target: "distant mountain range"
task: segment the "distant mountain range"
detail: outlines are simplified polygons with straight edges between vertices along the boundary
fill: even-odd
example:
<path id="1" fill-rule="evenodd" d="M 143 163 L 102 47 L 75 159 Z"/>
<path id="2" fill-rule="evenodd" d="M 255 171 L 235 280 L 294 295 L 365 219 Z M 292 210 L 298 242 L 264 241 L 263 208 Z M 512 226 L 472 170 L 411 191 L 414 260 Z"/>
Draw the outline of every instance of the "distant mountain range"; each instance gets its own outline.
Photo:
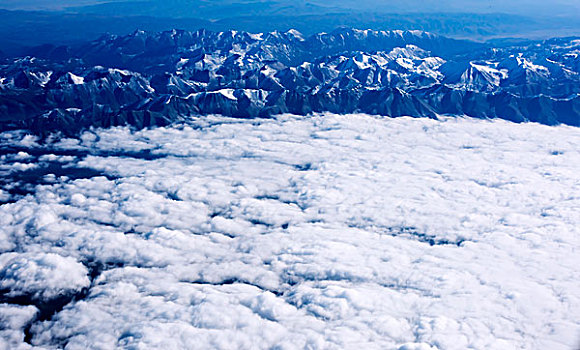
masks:
<path id="1" fill-rule="evenodd" d="M 347 12 L 404 13 L 458 13 L 462 12 L 483 13 L 499 13 L 540 16 L 552 16 L 572 13 L 580 10 L 580 4 L 573 0 L 553 0 L 549 2 L 534 0 L 510 0 L 509 2 L 500 0 L 373 0 L 222 0 L 218 1 L 210 0 L 0 0 L 0 8 L 15 10 L 37 10 L 97 13 L 116 16 L 120 14 L 173 18 L 181 18 L 202 17 L 215 19 L 238 16 L 242 13 L 255 16 L 264 15 L 268 16 L 285 14 L 296 15 Z"/>
<path id="2" fill-rule="evenodd" d="M 456 38 L 480 41 L 505 37 L 535 39 L 546 39 L 551 37 L 580 35 L 580 6 L 564 12 L 563 7 L 550 3 L 542 5 L 559 11 L 557 15 L 548 10 L 531 11 L 528 7 L 511 5 L 512 12 L 493 12 L 494 7 L 482 12 L 482 6 L 465 6 L 461 12 L 458 7 L 443 7 L 446 11 L 436 11 L 438 1 L 423 1 L 422 6 L 413 6 L 414 1 L 397 1 L 398 5 L 391 1 L 341 1 L 337 2 L 307 1 L 210 1 L 204 0 L 188 1 L 184 0 L 162 1 L 158 0 L 142 1 L 109 1 L 99 5 L 60 8 L 73 1 L 31 0 L 27 2 L 0 0 L 0 49 L 10 55 L 20 54 L 27 47 L 45 44 L 71 45 L 98 38 L 103 34 L 127 35 L 136 30 L 155 32 L 170 30 L 176 28 L 191 31 L 202 29 L 217 31 L 233 30 L 255 32 L 285 31 L 295 29 L 307 35 L 331 31 L 339 27 L 367 28 L 377 30 L 421 30 Z M 53 11 L 39 11 L 48 6 Z M 344 6 L 331 6 L 338 3 Z"/>
<path id="3" fill-rule="evenodd" d="M 191 115 L 214 113 L 237 117 L 266 117 L 281 113 L 304 114 L 327 111 L 339 113 L 361 112 L 393 116 L 434 117 L 439 114 L 466 115 L 481 118 L 501 118 L 519 122 L 534 121 L 546 124 L 563 123 L 580 127 L 580 39 L 572 38 L 492 44 L 453 39 L 421 31 L 379 31 L 342 28 L 331 32 L 306 36 L 295 30 L 257 34 L 233 31 L 217 32 L 205 30 L 191 31 L 175 30 L 156 33 L 138 31 L 126 36 L 106 35 L 94 41 L 68 46 L 47 45 L 26 50 L 24 57 L 6 57 L 0 68 L 0 129 L 26 128 L 37 131 L 59 130 L 70 134 L 85 128 L 129 124 L 138 127 L 167 124 Z"/>

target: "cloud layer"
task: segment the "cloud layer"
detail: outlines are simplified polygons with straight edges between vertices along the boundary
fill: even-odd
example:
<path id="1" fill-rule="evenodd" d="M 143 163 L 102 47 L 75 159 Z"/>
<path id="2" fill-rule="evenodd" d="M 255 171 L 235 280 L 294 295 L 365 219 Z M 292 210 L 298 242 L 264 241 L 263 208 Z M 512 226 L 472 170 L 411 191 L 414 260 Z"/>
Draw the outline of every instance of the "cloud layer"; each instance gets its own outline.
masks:
<path id="1" fill-rule="evenodd" d="M 0 307 L 1 341 L 10 348 L 109 349 L 113 348 L 256 349 L 332 348 L 423 349 L 517 349 L 524 348 L 569 349 L 578 344 L 580 304 L 579 265 L 580 160 L 578 128 L 455 118 L 437 120 L 328 114 L 310 117 L 283 116 L 268 120 L 239 120 L 208 116 L 180 126 L 137 131 L 116 128 L 87 132 L 78 139 L 51 138 L 44 143 L 18 132 L 0 134 L 2 175 L 15 181 L 2 183 L 0 214 Z M 43 179 L 24 192 L 29 173 Z"/>

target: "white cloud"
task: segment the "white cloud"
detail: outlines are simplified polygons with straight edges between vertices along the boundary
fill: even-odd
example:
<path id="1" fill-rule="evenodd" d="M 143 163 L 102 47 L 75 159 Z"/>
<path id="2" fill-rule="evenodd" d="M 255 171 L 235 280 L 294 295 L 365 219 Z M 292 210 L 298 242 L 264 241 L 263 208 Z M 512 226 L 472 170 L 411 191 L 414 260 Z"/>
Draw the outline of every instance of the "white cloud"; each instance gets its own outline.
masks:
<path id="1" fill-rule="evenodd" d="M 244 120 L 209 116 L 193 120 L 190 125 L 134 131 L 124 127 L 90 131 L 78 139 L 53 140 L 54 149 L 47 150 L 46 160 L 64 150 L 90 154 L 62 160 L 78 167 L 92 168 L 108 175 L 74 180 L 54 179 L 54 184 L 38 186 L 34 195 L 0 206 L 1 273 L 10 272 L 11 279 L 2 278 L 2 288 L 46 298 L 91 286 L 87 296 L 66 306 L 53 317 L 31 326 L 32 344 L 50 347 L 65 341 L 68 349 L 108 349 L 117 347 L 168 348 L 295 348 L 486 349 L 533 348 L 570 349 L 580 336 L 580 291 L 577 281 L 580 193 L 579 128 L 443 117 L 439 120 L 328 114 L 308 117 L 282 116 L 267 120 Z M 17 133 L 0 135 L 0 143 L 37 146 L 37 140 Z M 88 279 L 89 269 L 99 272 L 91 284 Z"/>
<path id="2" fill-rule="evenodd" d="M 24 342 L 24 335 L 23 328 L 32 322 L 38 311 L 34 306 L 20 306 L 16 305 L 0 304 L 0 348 L 5 349 L 28 349 L 32 347 Z"/>
<path id="3" fill-rule="evenodd" d="M 0 189 L 0 202 L 8 202 L 11 198 L 12 197 L 9 192 L 2 190 L 4 189 Z"/>
<path id="4" fill-rule="evenodd" d="M 87 269 L 73 258 L 63 256 L 56 254 L 34 253 L 7 253 L 0 255 L 0 289 L 8 290 L 7 297 L 14 297 L 25 295 L 30 296 L 35 299 L 49 300 L 60 295 L 76 292 L 89 285 L 89 280 L 87 276 Z M 45 222 L 53 218 L 39 217 L 39 222 Z"/>

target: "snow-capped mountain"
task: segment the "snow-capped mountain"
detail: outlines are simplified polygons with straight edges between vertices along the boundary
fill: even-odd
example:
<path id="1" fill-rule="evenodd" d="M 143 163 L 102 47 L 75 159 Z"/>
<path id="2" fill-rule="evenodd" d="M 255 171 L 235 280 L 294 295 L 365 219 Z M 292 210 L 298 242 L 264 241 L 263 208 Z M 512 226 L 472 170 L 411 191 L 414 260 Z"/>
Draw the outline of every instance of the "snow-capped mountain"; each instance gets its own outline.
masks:
<path id="1" fill-rule="evenodd" d="M 254 34 L 245 32 L 180 31 L 176 30 L 159 33 L 136 32 L 126 36 L 109 35 L 77 47 L 42 47 L 30 50 L 30 57 L 9 59 L 0 68 L 0 117 L 2 129 L 25 127 L 40 130 L 56 129 L 73 132 L 86 127 L 131 124 L 139 127 L 166 124 L 185 115 L 215 113 L 238 117 L 266 117 L 285 112 L 304 114 L 327 111 L 341 113 L 361 112 L 394 116 L 410 115 L 432 117 L 439 114 L 464 114 L 475 117 L 496 117 L 516 121 L 535 121 L 543 123 L 580 125 L 580 40 L 556 39 L 513 46 L 493 47 L 489 45 L 451 39 L 420 31 L 380 31 L 349 29 L 339 29 L 330 33 L 321 33 L 307 37 L 295 31 Z"/>

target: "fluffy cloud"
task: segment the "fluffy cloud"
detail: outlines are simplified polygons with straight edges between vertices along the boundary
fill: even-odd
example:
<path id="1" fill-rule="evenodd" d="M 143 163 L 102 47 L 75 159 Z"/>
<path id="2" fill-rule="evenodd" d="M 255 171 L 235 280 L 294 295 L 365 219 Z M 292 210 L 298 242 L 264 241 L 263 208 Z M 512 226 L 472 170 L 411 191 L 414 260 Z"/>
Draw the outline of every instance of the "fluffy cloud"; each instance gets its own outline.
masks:
<path id="1" fill-rule="evenodd" d="M 45 254 L 40 252 L 30 253 L 5 253 L 0 256 L 0 289 L 8 291 L 5 295 L 9 297 L 16 297 L 24 295 L 30 296 L 34 299 L 40 299 L 49 300 L 60 295 L 78 291 L 88 286 L 90 282 L 87 276 L 88 271 L 85 266 L 70 257 L 66 257 L 56 254 Z M 53 215 L 40 213 L 37 217 L 36 224 L 42 226 L 52 224 L 55 219 Z"/>
<path id="2" fill-rule="evenodd" d="M 32 347 L 24 341 L 23 329 L 35 318 L 38 310 L 33 306 L 24 306 L 0 304 L 0 348 L 5 349 L 29 349 Z"/>
<path id="3" fill-rule="evenodd" d="M 580 331 L 580 288 L 577 281 L 580 193 L 579 129 L 459 118 L 435 120 L 406 118 L 390 119 L 362 115 L 297 117 L 287 115 L 267 120 L 240 120 L 208 116 L 185 125 L 136 131 L 124 127 L 90 131 L 76 139 L 51 138 L 45 143 L 20 133 L 1 134 L 1 147 L 15 149 L 2 158 L 4 168 L 25 161 L 35 167 L 12 169 L 6 177 L 34 171 L 53 180 L 39 183 L 25 196 L 7 185 L 2 192 L 14 197 L 0 208 L 0 288 L 6 291 L 0 313 L 13 327 L 2 337 L 23 346 L 26 325 L 31 345 L 72 349 L 151 348 L 297 348 L 484 349 L 535 348 L 568 349 L 576 345 Z M 34 295 L 37 308 L 57 295 L 73 295 L 55 314 L 36 317 L 34 305 L 15 316 L 14 296 Z M 54 169 L 67 171 L 49 177 Z"/>

